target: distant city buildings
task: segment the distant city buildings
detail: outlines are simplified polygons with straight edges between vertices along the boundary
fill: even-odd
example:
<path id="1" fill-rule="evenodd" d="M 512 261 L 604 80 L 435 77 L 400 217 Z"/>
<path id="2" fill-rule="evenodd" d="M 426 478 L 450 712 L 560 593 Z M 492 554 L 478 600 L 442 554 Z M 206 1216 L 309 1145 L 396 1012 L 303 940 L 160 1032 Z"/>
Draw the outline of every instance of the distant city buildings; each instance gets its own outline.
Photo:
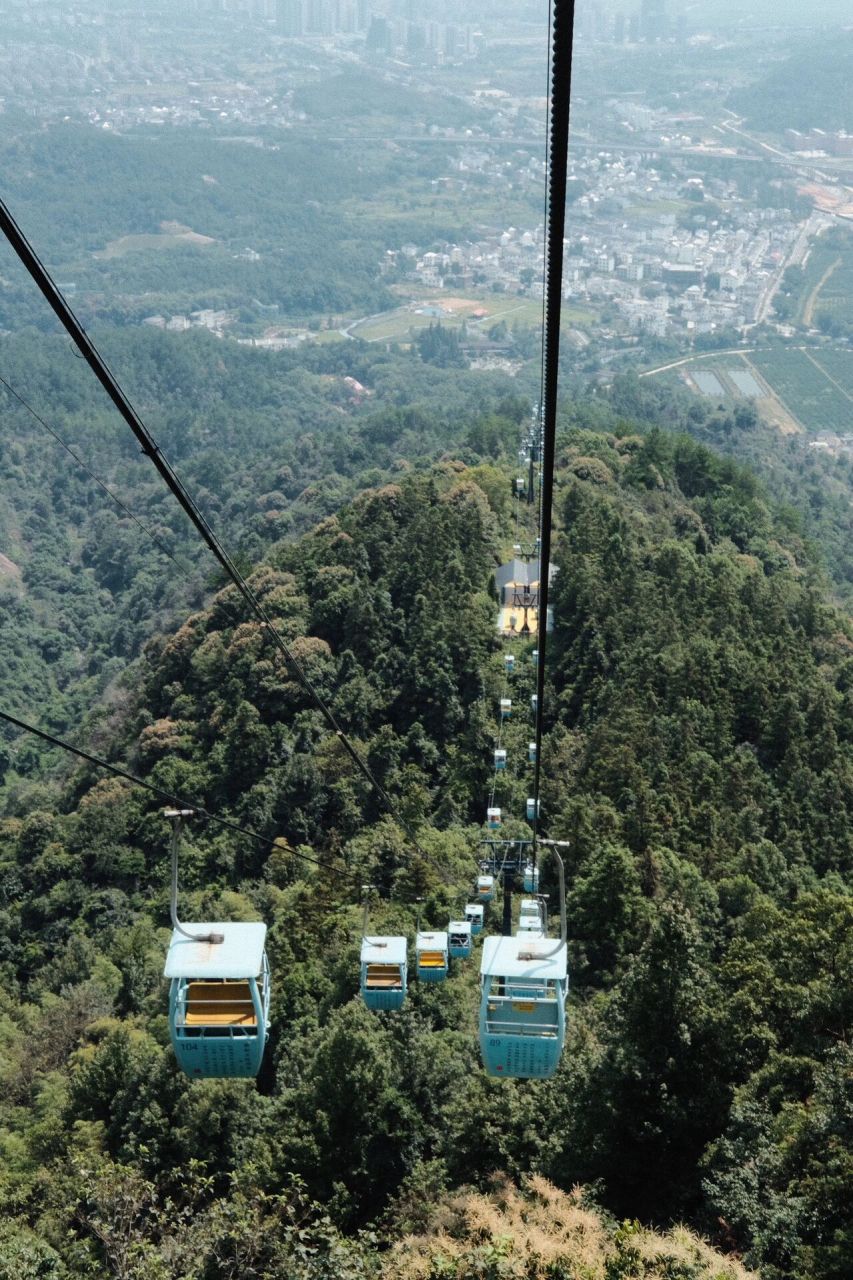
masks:
<path id="1" fill-rule="evenodd" d="M 570 207 L 564 263 L 564 296 L 571 305 L 606 313 L 613 333 L 690 341 L 700 335 L 757 323 L 764 298 L 799 236 L 801 224 L 785 209 L 759 209 L 739 194 L 735 183 L 714 178 L 706 183 L 690 174 L 690 159 L 670 155 L 664 170 L 652 157 L 614 151 L 575 158 L 572 177 L 583 194 Z M 479 289 L 541 297 L 544 265 L 542 225 L 527 228 L 509 227 L 470 241 L 438 244 L 422 250 L 410 245 L 386 253 L 381 269 L 415 286 L 459 294 Z M 523 166 L 508 170 L 496 151 L 481 147 L 462 150 L 452 165 L 454 182 L 464 191 L 468 174 L 488 178 L 494 187 L 509 184 L 518 188 L 542 178 Z M 724 220 L 708 220 L 700 211 L 707 194 L 708 199 L 725 212 Z M 682 222 L 670 209 L 679 207 L 692 215 Z"/>
<path id="2" fill-rule="evenodd" d="M 827 155 L 844 157 L 853 156 L 853 135 L 845 131 L 827 132 L 818 128 L 813 128 L 807 132 L 802 132 L 792 129 L 785 130 L 785 140 L 795 153 Z"/>
<path id="3" fill-rule="evenodd" d="M 650 43 L 672 39 L 684 40 L 688 33 L 687 16 L 683 0 L 638 0 L 633 14 L 607 0 L 578 0 L 576 12 L 576 32 L 579 40 L 621 44 L 643 41 Z"/>

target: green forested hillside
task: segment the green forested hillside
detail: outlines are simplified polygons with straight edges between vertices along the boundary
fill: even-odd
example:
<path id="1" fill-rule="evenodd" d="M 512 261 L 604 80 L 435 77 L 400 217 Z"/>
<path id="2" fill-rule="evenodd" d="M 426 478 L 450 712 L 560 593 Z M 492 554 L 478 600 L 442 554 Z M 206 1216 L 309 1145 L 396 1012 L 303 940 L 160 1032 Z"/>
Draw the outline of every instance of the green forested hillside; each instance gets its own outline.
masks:
<path id="1" fill-rule="evenodd" d="M 136 525 L 33 417 L 0 386 L 0 597 L 4 642 L 0 656 L 0 703 L 16 712 L 37 714 L 43 724 L 64 731 L 102 699 L 122 701 L 117 681 L 153 631 L 178 621 L 207 597 L 215 567 L 92 378 L 64 340 L 27 333 L 0 338 L 0 374 L 145 525 Z M 266 353 L 195 332 L 183 335 L 109 330 L 103 334 L 103 349 L 218 534 L 250 565 L 276 540 L 307 528 L 362 487 L 404 467 L 421 467 L 468 433 L 481 452 L 514 449 L 518 422 L 527 408 L 507 376 L 436 368 L 412 356 L 368 350 L 359 343 L 295 353 Z M 17 774 L 31 776 L 41 756 L 33 747 L 16 758 Z M 346 377 L 358 379 L 364 390 L 355 392 Z M 8 762 L 0 758 L 0 785 Z"/>
<path id="2" fill-rule="evenodd" d="M 183 128 L 106 131 L 70 121 L 48 128 L 7 107 L 0 147 L 5 201 L 87 324 L 135 324 L 154 313 L 187 314 L 200 308 L 231 309 L 236 320 L 268 324 L 294 317 L 306 321 L 349 312 L 352 319 L 396 304 L 379 270 L 386 252 L 410 241 L 419 246 L 473 237 L 481 225 L 535 224 L 540 205 L 538 195 L 510 191 L 486 201 L 480 192 L 437 194 L 431 182 L 446 173 L 444 152 L 405 150 L 387 142 L 387 132 L 398 129 L 388 113 L 419 114 L 416 134 L 452 115 L 458 128 L 466 111 L 458 95 L 443 106 L 441 98 L 407 91 L 352 71 L 301 91 L 312 120 L 305 128 L 236 127 L 216 121 L 205 131 Z M 0 245 L 0 328 L 51 327 L 54 319 L 39 302 L 12 251 Z M 372 103 L 377 111 L 375 123 L 358 111 Z M 347 102 L 347 124 L 341 125 L 341 104 Z M 337 124 L 330 126 L 327 111 L 335 112 Z"/>
<path id="3" fill-rule="evenodd" d="M 752 475 L 682 436 L 584 430 L 567 422 L 560 441 L 555 629 L 549 666 L 542 819 L 548 834 L 569 840 L 570 1032 L 559 1074 L 547 1083 L 492 1081 L 479 1072 L 475 1035 L 477 961 L 459 962 L 446 985 L 413 989 L 401 1014 L 369 1014 L 356 995 L 360 884 L 381 887 L 374 928 L 412 933 L 419 896 L 424 919 L 440 926 L 465 898 L 474 873 L 501 682 L 490 575 L 513 539 L 504 499 L 513 473 L 465 455 L 375 481 L 300 536 L 272 544 L 251 582 L 418 835 L 426 860 L 382 811 L 230 588 L 146 647 L 138 675 L 108 727 L 109 751 L 153 781 L 261 831 L 269 847 L 194 823 L 183 871 L 187 918 L 266 918 L 274 976 L 272 1040 L 257 1088 L 241 1082 L 191 1083 L 177 1073 L 168 1044 L 162 964 L 167 935 L 167 826 L 150 796 L 91 771 L 68 778 L 60 803 L 7 818 L 0 831 L 3 989 L 0 1193 L 6 1216 L 0 1240 L 20 1275 L 181 1277 L 406 1275 L 384 1245 L 410 1232 L 411 1275 L 447 1280 L 477 1276 L 714 1277 L 743 1274 L 683 1238 L 657 1242 L 633 1222 L 689 1222 L 772 1280 L 842 1280 L 851 1254 L 851 855 L 853 630 L 828 602 L 808 548 L 772 511 Z M 571 1218 L 579 1209 L 553 1199 L 548 1243 L 543 1178 L 567 1192 L 577 1183 L 615 1220 Z M 522 659 L 512 695 L 522 709 L 532 691 L 532 666 Z M 480 445 L 506 421 L 477 417 L 469 438 Z M 525 786 L 516 780 L 509 832 L 521 833 Z M 373 420 L 373 440 L 402 428 L 394 410 Z M 522 1192 L 495 1189 L 494 1176 L 541 1179 Z"/>
<path id="4" fill-rule="evenodd" d="M 815 128 L 842 130 L 849 127 L 853 108 L 850 73 L 853 62 L 853 44 L 849 30 L 835 30 L 829 40 L 825 36 L 808 41 L 790 56 L 774 65 L 752 84 L 736 90 L 730 96 L 731 105 L 745 116 L 749 127 L 775 132 L 787 128 L 805 131 Z"/>

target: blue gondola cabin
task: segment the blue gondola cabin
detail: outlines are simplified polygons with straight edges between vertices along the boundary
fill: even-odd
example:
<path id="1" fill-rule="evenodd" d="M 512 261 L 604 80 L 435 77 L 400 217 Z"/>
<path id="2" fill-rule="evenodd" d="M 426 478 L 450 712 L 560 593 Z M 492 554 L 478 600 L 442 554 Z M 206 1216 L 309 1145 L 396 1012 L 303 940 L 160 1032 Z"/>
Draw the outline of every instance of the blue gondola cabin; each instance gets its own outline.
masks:
<path id="1" fill-rule="evenodd" d="M 472 935 L 477 936 L 482 932 L 484 923 L 484 906 L 480 903 L 468 903 L 465 909 L 465 918 L 470 927 Z"/>
<path id="2" fill-rule="evenodd" d="M 451 957 L 463 959 L 470 957 L 472 949 L 472 932 L 470 920 L 450 921 L 448 925 L 448 949 Z"/>
<path id="3" fill-rule="evenodd" d="M 407 992 L 407 941 L 405 937 L 372 937 L 363 939 L 360 958 L 361 964 L 360 988 L 363 999 L 368 1008 L 375 1010 L 394 1010 L 402 1007 Z"/>
<path id="4" fill-rule="evenodd" d="M 485 1071 L 491 1076 L 525 1078 L 549 1078 L 556 1071 L 565 1040 L 565 1004 L 568 987 L 566 946 L 545 937 L 490 937 L 485 938 L 481 966 L 480 1047 Z"/>
<path id="5" fill-rule="evenodd" d="M 192 923 L 184 926 L 188 933 L 222 935 L 222 943 L 196 941 L 175 929 L 170 940 L 164 973 L 170 981 L 169 1014 L 172 1045 L 180 1068 L 192 1078 L 255 1077 L 260 1067 L 268 1034 L 270 993 L 269 968 L 265 952 L 266 924 L 233 922 L 227 923 Z"/>
<path id="6" fill-rule="evenodd" d="M 502 821 L 502 810 L 498 807 L 487 807 L 486 824 L 490 830 L 496 830 L 500 828 Z"/>
<path id="7" fill-rule="evenodd" d="M 528 922 L 536 925 L 540 925 L 542 920 L 542 907 L 538 899 L 534 898 L 522 898 L 520 905 L 519 923 L 521 927 L 529 927 Z"/>
<path id="8" fill-rule="evenodd" d="M 511 716 L 512 703 L 510 698 L 501 698 L 499 703 L 500 717 L 502 721 L 508 720 Z"/>
<path id="9" fill-rule="evenodd" d="M 528 797 L 526 803 L 526 813 L 527 821 L 531 822 L 538 818 L 540 814 L 540 802 L 532 797 Z"/>
<path id="10" fill-rule="evenodd" d="M 530 741 L 528 747 L 528 763 L 535 764 L 537 756 L 537 747 L 535 741 Z"/>
<path id="11" fill-rule="evenodd" d="M 505 672 L 508 676 L 514 674 L 515 664 L 515 655 L 511 653 L 504 654 L 504 662 Z"/>
<path id="12" fill-rule="evenodd" d="M 539 868 L 534 866 L 532 862 L 529 862 L 524 865 L 522 880 L 523 891 L 527 893 L 537 893 L 539 888 Z"/>
<path id="13" fill-rule="evenodd" d="M 483 903 L 492 901 L 495 895 L 495 884 L 493 876 L 484 874 L 477 878 L 476 887 L 476 892 L 478 901 Z"/>
<path id="14" fill-rule="evenodd" d="M 448 971 L 448 934 L 444 932 L 418 932 L 416 936 L 415 952 L 416 960 L 416 974 L 419 981 L 438 984 L 446 979 Z"/>
<path id="15" fill-rule="evenodd" d="M 507 750 L 503 748 L 497 748 L 494 752 L 494 767 L 496 771 L 505 771 L 507 764 Z"/>

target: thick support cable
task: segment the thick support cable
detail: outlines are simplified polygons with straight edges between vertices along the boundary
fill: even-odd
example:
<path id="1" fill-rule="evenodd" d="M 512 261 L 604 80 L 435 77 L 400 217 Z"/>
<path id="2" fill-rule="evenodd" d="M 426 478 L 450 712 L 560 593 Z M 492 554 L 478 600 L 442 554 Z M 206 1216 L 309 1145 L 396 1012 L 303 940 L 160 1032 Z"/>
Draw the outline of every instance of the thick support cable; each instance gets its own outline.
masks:
<path id="1" fill-rule="evenodd" d="M 544 392 L 542 410 L 543 439 L 539 565 L 538 659 L 536 676 L 537 704 L 535 732 L 536 748 L 533 792 L 534 802 L 532 859 L 536 866 L 546 656 L 558 386 L 566 198 L 575 0 L 554 0 L 551 95 L 549 200 Z"/>
<path id="2" fill-rule="evenodd" d="M 4 202 L 0 198 L 0 228 L 43 296 L 106 392 L 110 400 L 139 442 L 143 453 L 149 458 L 189 519 L 254 614 L 260 619 L 295 674 L 300 684 L 322 714 L 353 762 L 382 800 L 391 815 L 407 835 L 414 849 L 426 860 L 430 860 L 407 824 L 400 818 L 397 808 L 364 759 L 349 739 L 328 704 L 311 684 L 303 668 L 276 628 L 273 620 L 219 541 L 203 515 L 124 392 L 119 383 L 18 225 Z"/>

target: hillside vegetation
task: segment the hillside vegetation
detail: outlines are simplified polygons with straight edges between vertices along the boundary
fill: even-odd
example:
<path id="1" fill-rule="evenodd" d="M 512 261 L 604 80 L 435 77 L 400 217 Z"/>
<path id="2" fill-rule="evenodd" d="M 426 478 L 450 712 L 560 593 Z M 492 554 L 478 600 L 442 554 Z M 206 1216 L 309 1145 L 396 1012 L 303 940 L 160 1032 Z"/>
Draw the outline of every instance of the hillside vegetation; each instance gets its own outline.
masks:
<path id="1" fill-rule="evenodd" d="M 660 1240 L 632 1222 L 688 1222 L 773 1280 L 843 1280 L 852 1250 L 851 1072 L 853 630 L 830 604 L 803 538 L 776 520 L 754 476 L 683 436 L 565 428 L 560 439 L 555 627 L 548 682 L 543 821 L 549 833 L 569 840 L 570 1033 L 558 1076 L 544 1083 L 493 1081 L 479 1071 L 475 1032 L 477 960 L 459 964 L 440 988 L 414 987 L 401 1014 L 371 1015 L 356 995 L 361 883 L 382 890 L 371 928 L 413 934 L 417 914 L 439 926 L 463 903 L 475 871 L 502 677 L 490 576 L 512 539 L 506 503 L 511 471 L 456 457 L 373 485 L 301 535 L 272 544 L 251 582 L 418 836 L 424 858 L 387 816 L 230 587 L 146 648 L 133 684 L 107 729 L 109 751 L 154 782 L 254 828 L 269 845 L 193 823 L 182 870 L 186 918 L 267 919 L 274 980 L 272 1038 L 257 1089 L 242 1082 L 192 1083 L 177 1073 L 168 1043 L 162 965 L 167 936 L 167 826 L 151 796 L 90 770 L 68 778 L 60 804 L 7 817 L 0 831 L 3 991 L 0 1197 L 6 1255 L 34 1275 L 174 1277 L 405 1275 L 385 1250 L 407 1236 L 410 1275 L 436 1277 L 739 1277 L 744 1273 L 680 1231 Z M 514 776 L 507 833 L 523 834 L 525 777 Z M 523 709 L 533 684 L 524 649 L 512 695 Z M 583 1206 L 595 1201 L 628 1225 L 616 1228 Z"/>
<path id="2" fill-rule="evenodd" d="M 421 1235 L 408 1235 L 393 1247 L 382 1271 L 384 1280 L 430 1280 L 466 1276 L 502 1276 L 514 1280 L 569 1280 L 578 1275 L 587 1280 L 610 1280 L 615 1276 L 641 1276 L 648 1280 L 666 1280 L 675 1275 L 688 1276 L 693 1280 L 752 1280 L 751 1274 L 737 1261 L 724 1259 L 692 1233 L 681 1227 L 663 1235 L 643 1228 L 637 1221 L 626 1221 L 617 1227 L 589 1208 L 578 1191 L 564 1194 L 540 1176 L 531 1176 L 522 1191 L 500 1178 L 490 1194 L 463 1192 L 444 1200 L 432 1210 L 431 1230 Z"/>
<path id="3" fill-rule="evenodd" d="M 753 83 L 732 93 L 729 100 L 734 109 L 744 114 L 750 127 L 771 132 L 789 128 L 807 132 L 816 126 L 826 130 L 842 130 L 848 127 L 853 116 L 853 97 L 851 93 L 851 69 L 853 65 L 853 40 L 848 29 L 832 32 L 831 39 L 824 36 L 806 42 L 789 57 L 775 64 Z"/>
<path id="4" fill-rule="evenodd" d="M 0 338 L 1 374 L 45 420 L 42 425 L 0 387 L 0 596 L 4 641 L 0 661 L 0 705 L 62 732 L 123 697 L 119 679 L 151 633 L 176 623 L 210 597 L 217 569 L 84 365 L 61 339 L 28 334 Z M 425 466 L 468 431 L 481 451 L 513 447 L 525 405 L 506 376 L 438 368 L 413 356 L 366 350 L 362 345 L 270 354 L 194 332 L 179 337 L 147 331 L 132 336 L 109 329 L 103 336 L 104 352 L 216 531 L 248 569 L 274 542 L 307 529 L 363 487 L 406 467 Z M 10 784 L 38 776 L 43 753 L 33 747 L 17 754 Z M 124 505 L 120 510 L 90 474 L 63 450 L 43 424 L 58 434 Z M 0 787 L 9 765 L 0 731 Z M 358 380 L 366 390 L 356 393 L 346 378 Z M 425 407 L 440 396 L 443 410 Z"/>

